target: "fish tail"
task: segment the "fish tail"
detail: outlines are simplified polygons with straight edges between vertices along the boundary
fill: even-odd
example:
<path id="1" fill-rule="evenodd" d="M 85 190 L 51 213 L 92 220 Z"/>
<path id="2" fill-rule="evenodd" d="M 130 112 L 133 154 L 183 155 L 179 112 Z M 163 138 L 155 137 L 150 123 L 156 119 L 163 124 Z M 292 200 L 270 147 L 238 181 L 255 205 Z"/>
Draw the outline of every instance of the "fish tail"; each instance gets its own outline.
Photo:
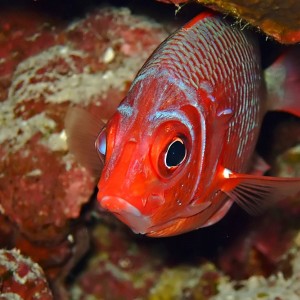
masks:
<path id="1" fill-rule="evenodd" d="M 265 70 L 265 77 L 266 85 L 268 96 L 267 102 L 268 106 L 268 110 L 277 110 L 287 112 L 295 115 L 300 118 L 300 46 L 296 46 L 288 50 L 275 61 L 270 67 Z"/>

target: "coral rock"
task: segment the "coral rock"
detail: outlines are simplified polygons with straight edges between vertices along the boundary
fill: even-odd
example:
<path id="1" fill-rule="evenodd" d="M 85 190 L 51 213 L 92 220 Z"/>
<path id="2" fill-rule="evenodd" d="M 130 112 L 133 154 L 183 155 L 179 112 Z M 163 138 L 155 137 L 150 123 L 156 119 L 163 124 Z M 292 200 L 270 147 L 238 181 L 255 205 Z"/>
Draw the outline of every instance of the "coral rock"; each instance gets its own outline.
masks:
<path id="1" fill-rule="evenodd" d="M 90 15 L 85 19 L 73 23 L 60 32 L 53 24 L 51 28 L 51 36 L 44 47 L 42 23 L 33 37 L 34 33 L 21 28 L 23 22 L 14 20 L 7 21 L 8 32 L 4 40 L 10 44 L 9 48 L 2 49 L 4 56 L 2 74 L 12 81 L 8 86 L 7 97 L 2 103 L 0 118 L 1 129 L 0 136 L 0 150 L 1 154 L 0 169 L 0 212 L 18 225 L 19 229 L 32 240 L 41 241 L 58 238 L 67 230 L 68 221 L 79 216 L 82 205 L 88 201 L 95 184 L 94 178 L 83 168 L 78 165 L 72 156 L 68 154 L 64 126 L 65 113 L 70 104 L 78 104 L 97 111 L 98 117 L 106 119 L 111 115 L 124 95 L 129 82 L 133 79 L 136 72 L 150 52 L 166 36 L 159 26 L 152 26 L 144 22 L 137 23 L 128 10 L 103 9 Z M 40 44 L 42 52 L 28 51 L 12 66 L 11 51 L 21 51 L 31 47 L 36 49 Z M 26 40 L 34 41 L 29 44 L 21 44 Z M 22 21 L 31 23 L 24 16 Z M 18 32 L 18 39 L 13 38 Z"/>
<path id="2" fill-rule="evenodd" d="M 283 1 L 279 0 L 242 0 L 195 0 L 198 2 L 209 7 L 226 14 L 230 14 L 254 26 L 259 28 L 268 35 L 280 42 L 288 44 L 296 43 L 300 41 L 300 3 L 296 0 Z M 168 3 L 172 3 L 178 5 L 188 1 L 182 0 L 158 0 Z"/>
<path id="3" fill-rule="evenodd" d="M 49 279 L 60 283 L 88 248 L 88 233 L 85 228 L 84 220 L 78 220 L 75 227 L 73 220 L 80 218 L 82 206 L 89 201 L 96 185 L 95 179 L 88 170 L 78 164 L 73 155 L 68 152 L 64 122 L 65 116 L 69 106 L 81 106 L 90 111 L 100 119 L 107 120 L 125 95 L 130 83 L 138 70 L 152 51 L 168 35 L 163 27 L 154 22 L 150 22 L 145 18 L 132 16 L 128 9 L 108 8 L 94 11 L 85 17 L 70 24 L 65 24 L 57 19 L 52 19 L 24 11 L 0 11 L 0 99 L 1 103 L 0 114 L 0 247 L 9 248 L 16 247 L 42 265 Z"/>
<path id="4" fill-rule="evenodd" d="M 12 250 L 0 250 L 0 272 L 1 290 L 0 299 L 19 299 L 30 300 L 34 299 L 51 300 L 53 298 L 43 271 L 39 265 L 33 262 L 30 258 L 26 258 L 21 255 L 20 251 L 14 249 Z"/>

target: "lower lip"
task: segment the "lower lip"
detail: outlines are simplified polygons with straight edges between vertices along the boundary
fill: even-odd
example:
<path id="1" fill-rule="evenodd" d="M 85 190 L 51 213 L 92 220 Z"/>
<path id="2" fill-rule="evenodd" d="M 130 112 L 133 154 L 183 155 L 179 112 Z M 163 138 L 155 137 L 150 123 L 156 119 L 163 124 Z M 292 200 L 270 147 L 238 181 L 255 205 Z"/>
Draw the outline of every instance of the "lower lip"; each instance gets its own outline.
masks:
<path id="1" fill-rule="evenodd" d="M 123 213 L 134 215 L 132 216 L 138 217 L 142 216 L 141 212 L 135 207 L 122 198 L 121 197 L 113 196 L 105 196 L 99 200 L 100 204 L 103 208 L 108 210 L 113 213 L 120 214 L 125 214 Z"/>

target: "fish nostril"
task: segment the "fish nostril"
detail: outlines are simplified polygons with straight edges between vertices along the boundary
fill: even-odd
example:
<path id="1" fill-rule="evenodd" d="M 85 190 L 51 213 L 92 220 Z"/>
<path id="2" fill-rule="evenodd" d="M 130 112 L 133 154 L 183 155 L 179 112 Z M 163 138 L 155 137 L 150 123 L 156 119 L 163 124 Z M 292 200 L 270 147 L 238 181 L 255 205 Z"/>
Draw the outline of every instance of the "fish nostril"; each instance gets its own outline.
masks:
<path id="1" fill-rule="evenodd" d="M 142 215 L 140 211 L 139 210 L 124 199 L 120 197 L 114 196 L 105 196 L 99 200 L 100 205 L 105 209 L 113 213 L 121 214 L 124 213 L 130 214 L 135 216 L 138 217 Z"/>

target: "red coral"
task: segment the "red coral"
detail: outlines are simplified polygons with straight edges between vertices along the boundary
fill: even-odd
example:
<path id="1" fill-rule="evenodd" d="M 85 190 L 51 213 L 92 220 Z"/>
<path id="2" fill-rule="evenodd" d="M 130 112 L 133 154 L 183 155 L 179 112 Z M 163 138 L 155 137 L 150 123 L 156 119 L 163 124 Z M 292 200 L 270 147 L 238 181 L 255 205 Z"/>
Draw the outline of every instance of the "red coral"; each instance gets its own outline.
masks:
<path id="1" fill-rule="evenodd" d="M 1 294 L 0 299 L 20 299 L 29 300 L 34 299 L 51 300 L 53 298 L 43 271 L 39 265 L 35 263 L 30 259 L 22 256 L 18 250 L 0 250 L 0 292 Z"/>
<path id="2" fill-rule="evenodd" d="M 17 223 L 21 231 L 33 241 L 47 241 L 50 239 L 60 239 L 62 235 L 66 234 L 67 226 L 67 220 L 71 218 L 75 218 L 79 216 L 81 206 L 88 200 L 94 185 L 93 181 L 84 169 L 74 165 L 68 171 L 59 154 L 50 151 L 45 146 L 38 144 L 40 135 L 35 135 L 24 147 L 15 153 L 9 154 L 1 164 L 0 172 L 5 173 L 5 177 L 0 178 L 0 193 L 1 205 L 6 215 L 13 221 Z"/>

